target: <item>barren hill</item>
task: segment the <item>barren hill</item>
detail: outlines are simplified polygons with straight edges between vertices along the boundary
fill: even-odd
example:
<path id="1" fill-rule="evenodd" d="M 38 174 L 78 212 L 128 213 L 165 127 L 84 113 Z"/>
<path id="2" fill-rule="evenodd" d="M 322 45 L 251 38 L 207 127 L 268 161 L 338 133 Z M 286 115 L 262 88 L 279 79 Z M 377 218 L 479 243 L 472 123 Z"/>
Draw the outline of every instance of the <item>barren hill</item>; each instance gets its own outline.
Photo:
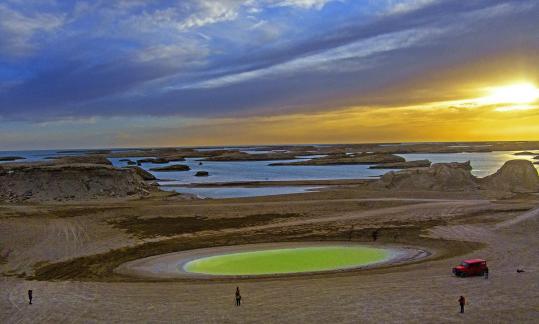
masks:
<path id="1" fill-rule="evenodd" d="M 428 168 L 420 168 L 389 172 L 384 175 L 372 185 L 376 188 L 382 188 L 396 190 L 425 190 L 448 191 L 468 191 L 481 189 L 482 190 L 517 193 L 528 192 L 539 192 L 539 175 L 531 162 L 526 160 L 512 160 L 506 162 L 497 172 L 484 178 L 477 178 L 471 174 L 471 167 L 470 162 L 462 163 L 437 163 Z"/>
<path id="2" fill-rule="evenodd" d="M 537 170 L 529 160 L 512 160 L 506 162 L 497 172 L 480 180 L 481 187 L 488 190 L 503 191 L 520 192 L 524 193 L 529 192 L 535 192 L 539 191 L 539 176 Z"/>
<path id="3" fill-rule="evenodd" d="M 148 194 L 151 187 L 144 180 L 142 176 L 133 169 L 120 169 L 102 164 L 54 164 L 24 165 L 0 167 L 0 201 L 53 201 L 76 200 L 87 200 L 101 198 L 116 198 L 132 196 L 143 196 Z"/>

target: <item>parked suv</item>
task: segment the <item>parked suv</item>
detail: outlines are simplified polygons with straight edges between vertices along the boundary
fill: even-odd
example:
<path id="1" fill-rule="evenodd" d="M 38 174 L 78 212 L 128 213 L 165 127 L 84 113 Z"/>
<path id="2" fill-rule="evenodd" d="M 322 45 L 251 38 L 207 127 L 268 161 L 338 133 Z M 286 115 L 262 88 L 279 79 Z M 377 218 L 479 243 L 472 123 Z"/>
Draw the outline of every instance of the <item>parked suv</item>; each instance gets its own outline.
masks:
<path id="1" fill-rule="evenodd" d="M 486 271 L 488 271 L 487 268 L 486 260 L 480 259 L 468 259 L 470 260 L 465 260 L 459 265 L 453 268 L 453 274 L 459 277 L 476 276 L 483 276 Z"/>

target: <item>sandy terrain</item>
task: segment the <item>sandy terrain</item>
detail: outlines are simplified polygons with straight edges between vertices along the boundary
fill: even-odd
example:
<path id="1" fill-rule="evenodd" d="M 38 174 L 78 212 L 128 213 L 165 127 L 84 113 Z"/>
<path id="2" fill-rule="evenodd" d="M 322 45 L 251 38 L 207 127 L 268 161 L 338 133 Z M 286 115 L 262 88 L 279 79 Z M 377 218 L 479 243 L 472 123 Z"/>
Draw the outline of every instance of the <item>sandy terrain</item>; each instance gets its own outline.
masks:
<path id="1" fill-rule="evenodd" d="M 466 322 L 497 323 L 537 322 L 539 315 L 539 260 L 536 247 L 539 242 L 539 196 L 530 194 L 497 201 L 484 199 L 477 195 L 445 192 L 387 192 L 383 194 L 356 189 L 352 186 L 336 190 L 268 198 L 195 201 L 177 201 L 165 199 L 80 205 L 0 205 L 0 238 L 3 276 L 0 283 L 0 323 L 66 322 L 151 323 L 251 323 L 255 322 L 294 323 Z M 299 275 L 285 278 L 158 281 L 142 281 L 111 273 L 117 264 L 107 264 L 110 255 L 125 260 L 190 248 L 261 242 L 331 240 L 354 242 L 370 242 L 373 229 L 380 229 L 379 244 L 412 244 L 440 252 L 432 258 L 416 263 L 385 268 L 316 275 Z M 468 257 L 483 257 L 489 261 L 490 278 L 456 278 L 451 275 L 451 267 Z M 198 226 L 196 221 L 207 222 L 209 230 L 180 227 L 177 234 L 155 235 L 152 220 L 162 222 L 171 219 Z M 244 303 L 240 309 L 233 306 L 235 286 L 240 286 Z M 469 304 L 464 315 L 458 314 L 458 295 L 466 296 Z M 227 228 L 225 221 L 240 217 L 246 220 L 246 226 Z M 139 216 L 139 227 L 115 221 Z M 34 305 L 27 305 L 26 289 L 34 290 Z M 283 217 L 251 219 L 252 215 L 272 213 Z M 517 273 L 516 268 L 523 268 L 527 272 Z M 21 277 L 35 275 L 35 280 Z M 197 215 L 207 217 L 198 221 Z"/>

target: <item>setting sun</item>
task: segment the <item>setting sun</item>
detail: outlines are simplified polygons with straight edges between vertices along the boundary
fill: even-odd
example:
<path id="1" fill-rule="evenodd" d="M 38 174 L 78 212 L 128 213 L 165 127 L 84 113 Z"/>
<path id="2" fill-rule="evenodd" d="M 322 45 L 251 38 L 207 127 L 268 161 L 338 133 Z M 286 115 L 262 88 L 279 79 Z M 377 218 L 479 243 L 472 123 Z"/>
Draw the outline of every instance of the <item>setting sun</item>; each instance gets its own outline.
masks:
<path id="1" fill-rule="evenodd" d="M 521 83 L 507 86 L 488 88 L 488 95 L 480 99 L 483 104 L 523 104 L 535 102 L 539 97 L 539 89 L 534 85 L 530 83 Z"/>

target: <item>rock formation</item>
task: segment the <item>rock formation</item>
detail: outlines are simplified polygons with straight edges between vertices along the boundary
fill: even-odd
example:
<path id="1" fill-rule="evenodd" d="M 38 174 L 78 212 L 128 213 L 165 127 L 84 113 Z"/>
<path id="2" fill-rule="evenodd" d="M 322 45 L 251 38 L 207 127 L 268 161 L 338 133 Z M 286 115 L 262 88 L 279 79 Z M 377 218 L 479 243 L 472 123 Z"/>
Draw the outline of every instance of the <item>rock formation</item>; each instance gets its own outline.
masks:
<path id="1" fill-rule="evenodd" d="M 497 172 L 480 180 L 481 188 L 486 190 L 501 191 L 505 191 L 519 193 L 535 192 L 539 191 L 539 176 L 537 170 L 529 160 L 512 160 L 506 162 Z"/>
<path id="2" fill-rule="evenodd" d="M 224 154 L 208 157 L 202 161 L 214 161 L 218 162 L 235 161 L 263 161 L 280 160 L 284 160 L 295 159 L 297 153 L 277 152 L 269 153 L 251 154 L 243 152 L 228 152 Z"/>
<path id="3" fill-rule="evenodd" d="M 276 166 L 281 166 L 288 165 L 292 166 L 307 165 L 342 165 L 365 164 L 399 163 L 405 162 L 405 159 L 403 157 L 391 154 L 365 153 L 354 155 L 336 154 L 318 158 L 302 161 L 293 162 L 275 163 L 269 165 Z"/>
<path id="4" fill-rule="evenodd" d="M 513 154 L 513 155 L 520 156 L 526 156 L 537 155 L 538 153 L 528 151 L 524 151 L 522 152 L 518 152 Z"/>
<path id="5" fill-rule="evenodd" d="M 195 175 L 196 176 L 201 177 L 205 176 L 209 176 L 209 172 L 207 171 L 197 171 Z"/>
<path id="6" fill-rule="evenodd" d="M 539 192 L 539 176 L 537 171 L 531 162 L 527 160 L 512 160 L 506 162 L 497 172 L 489 176 L 482 178 L 477 178 L 472 175 L 470 162 L 462 163 L 437 163 L 428 168 L 409 169 L 405 170 L 388 172 L 378 180 L 370 185 L 374 188 L 379 188 L 395 190 L 411 191 L 415 190 L 440 191 L 462 191 L 483 190 L 492 192 L 523 193 Z"/>
<path id="7" fill-rule="evenodd" d="M 399 162 L 388 163 L 384 163 L 375 165 L 368 167 L 371 169 L 399 169 L 420 168 L 426 168 L 430 167 L 431 163 L 431 161 L 427 160 L 417 160 L 413 161 Z"/>
<path id="8" fill-rule="evenodd" d="M 112 165 L 112 164 L 105 155 L 82 155 L 80 156 L 73 156 L 53 157 L 49 159 L 54 162 L 53 163 L 58 165 L 71 164 L 93 164 L 108 165 Z"/>
<path id="9" fill-rule="evenodd" d="M 185 161 L 185 158 L 181 156 L 167 156 L 169 157 L 150 158 L 146 158 L 138 160 L 137 161 L 137 165 L 141 165 L 143 163 L 162 164 L 165 164 L 171 162 L 181 161 Z"/>
<path id="10" fill-rule="evenodd" d="M 22 164 L 16 166 L 0 167 L 0 201 L 16 202 L 27 201 L 41 202 L 46 201 L 86 200 L 108 198 L 140 197 L 149 194 L 150 187 L 134 169 L 118 169 L 111 166 L 100 164 L 42 164 L 38 165 L 32 164 Z"/>
<path id="11" fill-rule="evenodd" d="M 154 175 L 147 171 L 137 166 L 129 166 L 128 168 L 132 169 L 140 176 L 145 180 L 147 181 L 156 180 L 156 178 Z"/>
<path id="12" fill-rule="evenodd" d="M 174 161 L 172 160 L 180 161 L 185 158 L 201 158 L 222 155 L 222 154 L 239 152 L 236 150 L 228 150 L 224 149 L 214 150 L 205 150 L 201 151 L 189 148 L 162 148 L 158 149 L 140 149 L 126 150 L 119 152 L 113 152 L 107 155 L 108 157 L 121 158 L 139 157 L 156 158 L 165 158 L 170 160 L 168 161 Z"/>
<path id="13" fill-rule="evenodd" d="M 12 161 L 25 159 L 24 157 L 16 156 L 0 156 L 0 162 Z"/>
<path id="14" fill-rule="evenodd" d="M 462 163 L 452 162 L 454 163 L 437 163 L 428 168 L 420 169 L 409 169 L 395 172 L 391 171 L 382 176 L 374 185 L 381 188 L 400 190 L 416 190 L 453 191 L 474 190 L 479 188 L 475 178 L 471 173 L 471 167 L 470 162 Z"/>
<path id="15" fill-rule="evenodd" d="M 189 171 L 190 169 L 190 167 L 186 165 L 176 164 L 178 165 L 172 165 L 163 167 L 153 168 L 149 169 L 152 171 L 163 172 L 185 171 Z"/>

